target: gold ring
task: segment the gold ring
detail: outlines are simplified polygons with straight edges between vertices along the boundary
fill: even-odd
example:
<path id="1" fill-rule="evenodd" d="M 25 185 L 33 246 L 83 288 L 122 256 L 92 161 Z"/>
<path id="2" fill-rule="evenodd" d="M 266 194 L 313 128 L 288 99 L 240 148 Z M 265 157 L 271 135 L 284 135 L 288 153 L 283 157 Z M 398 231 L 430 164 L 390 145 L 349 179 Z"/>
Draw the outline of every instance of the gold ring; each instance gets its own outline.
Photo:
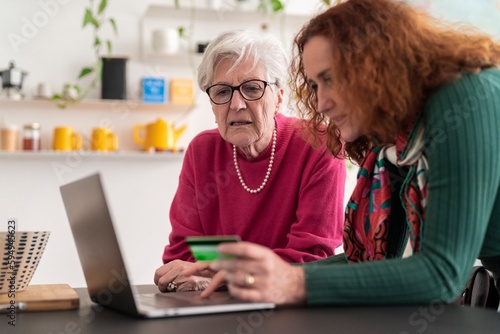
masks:
<path id="1" fill-rule="evenodd" d="M 250 273 L 246 273 L 245 276 L 245 285 L 248 286 L 252 286 L 255 282 L 255 277 Z"/>
<path id="2" fill-rule="evenodd" d="M 176 292 L 178 287 L 178 285 L 175 281 L 171 281 L 173 282 L 168 283 L 167 288 L 167 292 Z"/>

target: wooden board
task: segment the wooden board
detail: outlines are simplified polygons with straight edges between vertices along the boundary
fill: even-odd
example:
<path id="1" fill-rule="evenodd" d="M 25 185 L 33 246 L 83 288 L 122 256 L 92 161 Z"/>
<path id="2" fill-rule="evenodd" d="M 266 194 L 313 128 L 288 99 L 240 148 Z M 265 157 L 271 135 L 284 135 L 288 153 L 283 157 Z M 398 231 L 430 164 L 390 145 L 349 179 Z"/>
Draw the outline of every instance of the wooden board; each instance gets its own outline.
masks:
<path id="1" fill-rule="evenodd" d="M 48 285 L 29 285 L 25 291 L 15 293 L 15 298 L 9 298 L 9 294 L 0 294 L 0 303 L 2 306 L 11 304 L 11 300 L 14 300 L 16 304 L 25 303 L 25 309 L 19 308 L 17 312 L 60 310 L 77 309 L 79 306 L 79 298 L 76 292 L 67 284 L 52 284 Z M 2 308 L 2 313 L 7 311 Z"/>

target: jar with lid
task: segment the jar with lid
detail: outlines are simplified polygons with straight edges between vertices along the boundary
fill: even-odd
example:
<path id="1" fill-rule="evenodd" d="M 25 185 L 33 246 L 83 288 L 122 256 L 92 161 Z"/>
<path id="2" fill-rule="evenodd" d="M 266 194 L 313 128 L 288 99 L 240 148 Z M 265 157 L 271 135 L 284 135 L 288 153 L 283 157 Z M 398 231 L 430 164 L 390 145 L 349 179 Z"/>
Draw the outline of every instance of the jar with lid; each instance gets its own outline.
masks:
<path id="1" fill-rule="evenodd" d="M 32 123 L 24 125 L 23 142 L 23 150 L 26 150 L 37 151 L 41 150 L 40 125 L 40 124 L 38 123 Z"/>

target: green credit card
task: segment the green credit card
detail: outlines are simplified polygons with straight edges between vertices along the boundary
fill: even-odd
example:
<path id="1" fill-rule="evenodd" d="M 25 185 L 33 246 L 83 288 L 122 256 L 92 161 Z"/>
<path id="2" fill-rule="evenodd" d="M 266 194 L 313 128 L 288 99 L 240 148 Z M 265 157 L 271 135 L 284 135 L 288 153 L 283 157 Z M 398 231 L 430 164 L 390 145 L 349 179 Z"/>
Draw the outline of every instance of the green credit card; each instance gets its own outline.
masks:
<path id="1" fill-rule="evenodd" d="M 192 254 L 197 261 L 212 261 L 217 259 L 226 258 L 231 258 L 231 256 L 221 255 L 217 250 L 217 245 L 224 242 L 237 242 L 241 240 L 239 236 L 235 235 L 228 235 L 224 236 L 206 236 L 186 237 L 186 241 L 189 247 Z"/>

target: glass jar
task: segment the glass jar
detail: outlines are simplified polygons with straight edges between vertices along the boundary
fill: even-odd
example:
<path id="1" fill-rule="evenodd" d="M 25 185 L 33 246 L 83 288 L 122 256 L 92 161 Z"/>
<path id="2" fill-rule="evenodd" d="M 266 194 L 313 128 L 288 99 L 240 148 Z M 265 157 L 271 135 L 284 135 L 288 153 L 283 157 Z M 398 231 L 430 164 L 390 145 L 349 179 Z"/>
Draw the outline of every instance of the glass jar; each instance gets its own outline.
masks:
<path id="1" fill-rule="evenodd" d="M 26 150 L 37 151 L 41 150 L 40 125 L 39 123 L 38 123 L 30 123 L 32 124 L 28 124 L 24 125 L 23 142 L 23 150 Z"/>
<path id="2" fill-rule="evenodd" d="M 18 133 L 18 129 L 17 125 L 5 125 L 0 128 L 0 149 L 6 151 L 14 151 L 18 150 L 18 137 L 19 139 Z"/>

